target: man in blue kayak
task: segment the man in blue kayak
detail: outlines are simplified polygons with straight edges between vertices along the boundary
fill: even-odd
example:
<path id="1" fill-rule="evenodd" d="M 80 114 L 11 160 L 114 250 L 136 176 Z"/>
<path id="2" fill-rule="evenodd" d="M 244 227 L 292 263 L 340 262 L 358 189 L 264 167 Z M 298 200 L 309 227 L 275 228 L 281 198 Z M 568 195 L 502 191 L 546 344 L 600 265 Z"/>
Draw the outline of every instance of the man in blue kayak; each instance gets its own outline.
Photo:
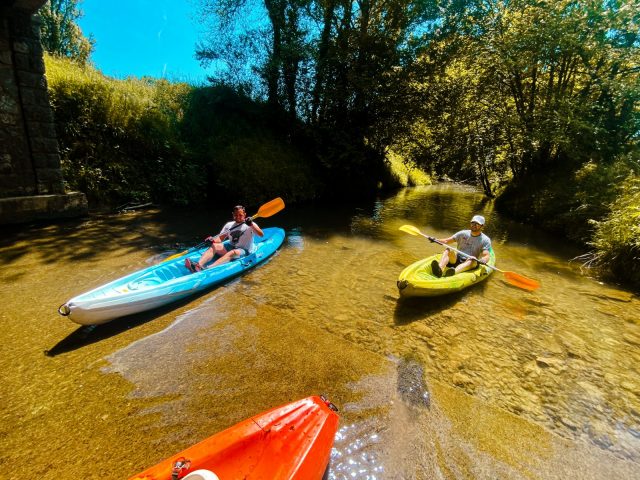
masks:
<path id="1" fill-rule="evenodd" d="M 477 258 L 484 262 L 489 262 L 490 258 L 491 241 L 489 237 L 482 232 L 485 222 L 484 216 L 476 215 L 471 219 L 470 230 L 462 230 L 456 233 L 452 236 L 444 239 L 438 239 L 438 241 L 447 244 L 457 242 L 457 249 L 466 254 Z M 431 264 L 431 268 L 434 275 L 438 277 L 442 277 L 444 271 L 444 276 L 447 277 L 469 270 L 477 266 L 477 261 L 462 254 L 458 254 L 449 248 L 445 248 L 440 260 L 441 261 L 433 260 Z"/>
<path id="2" fill-rule="evenodd" d="M 207 268 L 207 264 L 217 255 L 219 257 L 211 266 L 211 267 L 223 264 L 253 252 L 254 248 L 254 233 L 262 237 L 264 234 L 260 227 L 254 222 L 251 217 L 247 217 L 245 208 L 240 205 L 234 207 L 232 212 L 233 220 L 225 224 L 218 235 L 207 237 L 206 241 L 212 242 L 211 247 L 205 251 L 197 263 L 187 258 L 185 261 L 185 265 L 193 274 Z"/>

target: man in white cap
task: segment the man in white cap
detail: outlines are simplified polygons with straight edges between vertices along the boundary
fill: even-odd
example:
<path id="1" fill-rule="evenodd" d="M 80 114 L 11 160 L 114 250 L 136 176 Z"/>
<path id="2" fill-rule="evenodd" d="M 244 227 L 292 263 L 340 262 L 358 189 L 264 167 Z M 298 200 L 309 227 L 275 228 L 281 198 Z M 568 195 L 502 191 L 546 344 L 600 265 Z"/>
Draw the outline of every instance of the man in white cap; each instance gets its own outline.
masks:
<path id="1" fill-rule="evenodd" d="M 477 258 L 484 262 L 489 262 L 490 256 L 491 241 L 489 237 L 482 232 L 485 222 L 484 216 L 476 215 L 471 219 L 470 230 L 462 230 L 456 233 L 452 236 L 444 239 L 438 239 L 438 241 L 447 244 L 457 242 L 457 249 L 464 253 Z M 438 277 L 443 277 L 443 271 L 445 277 L 454 275 L 476 267 L 477 262 L 446 247 L 439 263 L 437 260 L 433 260 L 431 265 L 432 273 Z"/>

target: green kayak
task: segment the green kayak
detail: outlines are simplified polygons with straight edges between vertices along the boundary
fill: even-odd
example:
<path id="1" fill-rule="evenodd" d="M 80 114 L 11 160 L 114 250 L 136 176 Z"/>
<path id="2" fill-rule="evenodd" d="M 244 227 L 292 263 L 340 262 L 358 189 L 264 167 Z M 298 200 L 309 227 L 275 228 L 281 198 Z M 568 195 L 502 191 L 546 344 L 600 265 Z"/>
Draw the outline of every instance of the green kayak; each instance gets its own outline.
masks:
<path id="1" fill-rule="evenodd" d="M 418 261 L 405 268 L 400 274 L 397 282 L 397 286 L 401 297 L 406 297 L 427 296 L 427 297 L 444 295 L 460 291 L 484 280 L 489 277 L 493 270 L 482 265 L 470 270 L 448 277 L 438 277 L 433 274 L 431 270 L 431 264 L 434 259 L 439 261 L 442 254 L 437 254 Z M 490 256 L 489 265 L 494 266 L 496 259 L 493 249 L 490 249 Z"/>

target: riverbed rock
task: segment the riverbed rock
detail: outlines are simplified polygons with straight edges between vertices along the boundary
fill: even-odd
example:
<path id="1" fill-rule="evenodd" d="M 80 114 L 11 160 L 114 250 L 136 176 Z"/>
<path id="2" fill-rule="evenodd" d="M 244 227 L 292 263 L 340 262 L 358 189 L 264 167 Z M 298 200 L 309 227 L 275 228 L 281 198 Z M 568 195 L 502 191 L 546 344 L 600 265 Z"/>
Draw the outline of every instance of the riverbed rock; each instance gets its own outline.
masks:
<path id="1" fill-rule="evenodd" d="M 550 302 L 545 301 L 539 298 L 526 298 L 523 300 L 527 303 L 536 307 L 547 307 L 552 306 L 552 303 Z"/>
<path id="2" fill-rule="evenodd" d="M 589 395 L 587 396 L 593 397 L 602 398 L 602 391 L 597 387 L 591 383 L 585 380 L 581 381 L 578 381 L 577 384 Z"/>
<path id="3" fill-rule="evenodd" d="M 565 350 L 562 345 L 553 339 L 549 339 L 543 345 L 546 352 L 549 354 L 557 356 L 563 355 L 565 352 Z"/>
<path id="4" fill-rule="evenodd" d="M 413 330 L 419 335 L 423 337 L 430 338 L 434 336 L 435 332 L 433 329 L 426 325 L 419 323 L 415 323 L 413 326 Z"/>
<path id="5" fill-rule="evenodd" d="M 475 386 L 473 379 L 464 373 L 462 372 L 458 372 L 453 375 L 452 380 L 453 384 L 457 386 L 462 387 L 466 389 L 474 388 Z"/>
<path id="6" fill-rule="evenodd" d="M 640 386 L 638 383 L 631 380 L 624 380 L 620 383 L 621 387 L 639 397 L 640 397 Z"/>
<path id="7" fill-rule="evenodd" d="M 597 420 L 592 420 L 589 426 L 588 431 L 591 438 L 595 444 L 607 449 L 611 447 L 613 444 L 611 437 L 613 433 L 608 425 L 601 421 Z"/>
<path id="8" fill-rule="evenodd" d="M 576 358 L 584 358 L 588 356 L 588 350 L 587 343 L 583 339 L 576 335 L 570 332 L 562 332 L 558 337 L 559 342 L 563 345 L 569 355 Z"/>
<path id="9" fill-rule="evenodd" d="M 430 395 L 426 384 L 424 380 L 424 369 L 421 364 L 413 360 L 401 360 L 398 365 L 397 370 L 397 390 L 404 402 L 415 407 L 423 407 L 428 408 L 430 405 Z"/>
<path id="10" fill-rule="evenodd" d="M 532 360 L 523 365 L 523 371 L 527 376 L 532 378 L 533 379 L 538 378 L 541 372 L 540 366 L 536 363 L 538 362 Z"/>
<path id="11" fill-rule="evenodd" d="M 547 357 L 541 356 L 536 357 L 536 363 L 539 367 L 544 368 L 558 369 L 559 371 L 564 365 L 564 361 L 558 358 L 546 356 Z"/>
<path id="12" fill-rule="evenodd" d="M 454 325 L 446 325 L 442 330 L 442 335 L 446 337 L 453 338 L 457 336 L 461 333 L 460 329 Z"/>
<path id="13" fill-rule="evenodd" d="M 635 346 L 640 346 L 640 336 L 630 333 L 625 333 L 622 335 L 624 340 L 628 343 Z"/>
<path id="14" fill-rule="evenodd" d="M 572 419 L 568 417 L 560 417 L 559 419 L 560 423 L 564 425 L 570 429 L 570 430 L 575 431 L 579 428 L 579 425 Z"/>
<path id="15" fill-rule="evenodd" d="M 596 292 L 593 292 L 585 290 L 578 290 L 578 292 L 595 298 L 602 301 L 614 301 L 623 302 L 627 303 L 632 301 L 635 296 L 631 293 L 620 290 L 598 288 Z"/>

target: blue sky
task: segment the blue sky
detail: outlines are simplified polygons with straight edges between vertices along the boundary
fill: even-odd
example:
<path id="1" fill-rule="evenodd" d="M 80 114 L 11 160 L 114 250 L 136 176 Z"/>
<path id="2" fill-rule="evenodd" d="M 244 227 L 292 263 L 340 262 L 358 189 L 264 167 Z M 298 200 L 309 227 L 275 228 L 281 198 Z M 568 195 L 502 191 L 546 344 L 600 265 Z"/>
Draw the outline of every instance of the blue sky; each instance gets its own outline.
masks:
<path id="1" fill-rule="evenodd" d="M 122 78 L 129 76 L 149 76 L 177 81 L 187 81 L 195 84 L 205 82 L 206 72 L 194 57 L 195 47 L 202 29 L 201 25 L 197 23 L 198 0 L 81 0 L 78 7 L 85 13 L 78 22 L 85 36 L 93 35 L 96 43 L 91 59 L 98 69 L 107 75 Z"/>

